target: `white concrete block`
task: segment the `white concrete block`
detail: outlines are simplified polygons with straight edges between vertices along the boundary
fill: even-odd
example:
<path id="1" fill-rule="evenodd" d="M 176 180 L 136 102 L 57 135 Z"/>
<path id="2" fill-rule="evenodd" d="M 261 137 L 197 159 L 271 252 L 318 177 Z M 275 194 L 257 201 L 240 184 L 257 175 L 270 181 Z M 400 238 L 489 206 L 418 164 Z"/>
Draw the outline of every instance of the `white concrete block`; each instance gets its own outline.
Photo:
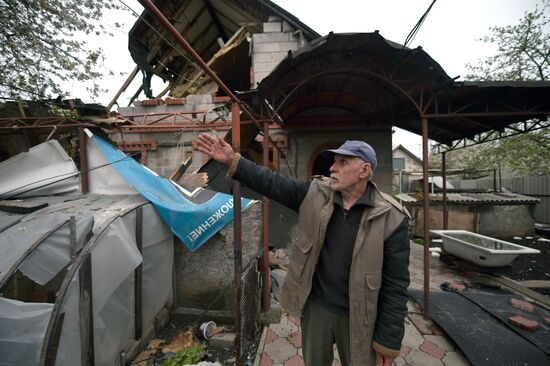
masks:
<path id="1" fill-rule="evenodd" d="M 278 62 L 267 62 L 265 63 L 256 63 L 254 64 L 254 68 L 255 72 L 262 72 L 269 73 L 280 63 Z"/>
<path id="2" fill-rule="evenodd" d="M 288 33 L 274 32 L 270 33 L 261 33 L 253 34 L 253 44 L 260 43 L 279 42 L 283 42 L 290 41 L 291 39 L 292 34 Z"/>
<path id="3" fill-rule="evenodd" d="M 262 43 L 254 44 L 254 53 L 259 53 L 280 52 L 284 52 L 290 50 L 294 51 L 298 49 L 298 43 L 293 41 L 289 41 L 287 42 L 280 42 Z"/>
<path id="4" fill-rule="evenodd" d="M 281 52 L 260 53 L 253 53 L 252 57 L 253 59 L 252 61 L 254 65 L 255 64 L 261 62 L 279 62 L 287 56 L 287 52 L 279 51 Z"/>
<path id="5" fill-rule="evenodd" d="M 271 22 L 263 23 L 263 31 L 264 33 L 277 32 L 281 32 L 282 30 L 282 25 L 280 21 L 278 22 Z"/>
<path id="6" fill-rule="evenodd" d="M 282 31 L 285 32 L 292 32 L 296 30 L 289 24 L 285 21 L 283 21 L 282 24 Z"/>
<path id="7" fill-rule="evenodd" d="M 269 73 L 262 72 L 262 73 L 255 72 L 254 76 L 255 86 L 253 87 L 256 87 Z"/>

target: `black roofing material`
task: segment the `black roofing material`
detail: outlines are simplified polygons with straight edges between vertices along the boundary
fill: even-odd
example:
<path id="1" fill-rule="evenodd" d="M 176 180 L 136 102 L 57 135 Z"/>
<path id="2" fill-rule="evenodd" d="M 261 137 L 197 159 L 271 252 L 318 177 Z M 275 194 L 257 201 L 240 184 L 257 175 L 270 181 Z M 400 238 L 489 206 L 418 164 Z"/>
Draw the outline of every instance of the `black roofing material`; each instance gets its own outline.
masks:
<path id="1" fill-rule="evenodd" d="M 550 81 L 526 82 L 455 82 L 434 59 L 420 47 L 410 50 L 375 33 L 331 34 L 313 41 L 308 45 L 288 55 L 258 87 L 260 97 L 268 100 L 288 127 L 302 123 L 319 123 L 327 120 L 329 114 L 337 123 L 346 118 L 356 125 L 371 126 L 390 125 L 399 127 L 417 134 L 421 134 L 421 117 L 429 119 L 429 138 L 446 145 L 463 138 L 472 138 L 483 132 L 502 131 L 510 124 L 537 118 L 545 120 L 550 113 Z"/>
<path id="2" fill-rule="evenodd" d="M 430 295 L 431 317 L 453 340 L 459 347 L 471 363 L 475 366 L 514 366 L 518 365 L 539 366 L 550 366 L 550 356 L 535 345 L 511 329 L 485 310 L 458 293 L 454 292 L 432 292 Z M 419 290 L 409 290 L 409 295 L 422 306 L 423 302 L 423 292 Z"/>
<path id="3" fill-rule="evenodd" d="M 501 320 L 501 322 L 520 335 L 527 339 L 550 356 L 550 327 L 546 325 L 544 318 L 550 318 L 550 312 L 533 303 L 533 312 L 518 309 L 512 306 L 510 302 L 511 298 L 522 300 L 518 297 L 506 292 L 499 290 L 481 291 L 477 289 L 468 289 L 459 293 L 488 312 L 495 317 Z M 539 326 L 537 330 L 533 332 L 524 330 L 513 325 L 508 322 L 508 316 L 521 315 L 525 317 L 538 322 Z"/>

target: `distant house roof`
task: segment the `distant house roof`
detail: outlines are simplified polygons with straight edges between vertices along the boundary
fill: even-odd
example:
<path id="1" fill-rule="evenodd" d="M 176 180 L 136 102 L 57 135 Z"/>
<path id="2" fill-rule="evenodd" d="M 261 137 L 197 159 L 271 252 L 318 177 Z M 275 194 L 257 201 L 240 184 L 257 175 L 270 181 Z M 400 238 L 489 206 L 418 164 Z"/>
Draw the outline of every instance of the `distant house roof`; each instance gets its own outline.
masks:
<path id="1" fill-rule="evenodd" d="M 393 147 L 392 153 L 394 153 L 398 150 L 400 150 L 402 151 L 419 164 L 421 165 L 422 163 L 422 159 L 421 159 L 404 147 L 403 145 L 399 144 L 399 145 L 394 148 Z"/>

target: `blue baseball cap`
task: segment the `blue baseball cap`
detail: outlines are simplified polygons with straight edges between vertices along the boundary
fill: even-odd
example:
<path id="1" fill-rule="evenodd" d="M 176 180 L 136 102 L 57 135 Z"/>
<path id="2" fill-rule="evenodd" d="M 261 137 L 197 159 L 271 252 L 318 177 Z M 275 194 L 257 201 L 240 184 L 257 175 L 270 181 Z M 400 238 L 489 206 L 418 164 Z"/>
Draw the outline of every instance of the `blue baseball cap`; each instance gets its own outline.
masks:
<path id="1" fill-rule="evenodd" d="M 329 154 L 333 156 L 335 154 L 358 157 L 370 165 L 373 170 L 374 170 L 377 164 L 377 159 L 376 154 L 374 150 L 370 145 L 363 141 L 353 140 L 348 140 L 342 145 L 337 149 L 324 150 L 323 154 L 327 155 Z"/>

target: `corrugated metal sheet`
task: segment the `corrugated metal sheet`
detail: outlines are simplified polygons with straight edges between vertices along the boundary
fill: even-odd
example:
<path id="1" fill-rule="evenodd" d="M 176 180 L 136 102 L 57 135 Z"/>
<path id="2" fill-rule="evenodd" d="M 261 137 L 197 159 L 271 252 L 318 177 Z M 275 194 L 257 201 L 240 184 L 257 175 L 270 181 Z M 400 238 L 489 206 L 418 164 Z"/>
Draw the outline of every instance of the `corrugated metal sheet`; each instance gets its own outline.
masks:
<path id="1" fill-rule="evenodd" d="M 451 193 L 447 194 L 447 203 L 470 204 L 535 204 L 539 202 L 539 199 L 519 194 L 506 192 L 500 193 Z M 422 194 L 408 193 L 402 193 L 396 196 L 402 201 L 414 203 L 415 202 L 422 202 Z M 440 192 L 436 194 L 430 194 L 430 201 L 435 202 L 440 202 L 443 200 L 443 196 Z"/>
<path id="2" fill-rule="evenodd" d="M 538 199 L 539 203 L 535 206 L 534 217 L 537 222 L 550 223 L 550 175 L 530 177 L 510 177 L 502 178 L 501 183 L 502 187 L 519 194 L 528 195 L 532 198 Z M 486 177 L 474 180 L 453 180 L 453 184 L 457 187 L 463 189 L 472 189 L 493 188 L 493 177 Z"/>

